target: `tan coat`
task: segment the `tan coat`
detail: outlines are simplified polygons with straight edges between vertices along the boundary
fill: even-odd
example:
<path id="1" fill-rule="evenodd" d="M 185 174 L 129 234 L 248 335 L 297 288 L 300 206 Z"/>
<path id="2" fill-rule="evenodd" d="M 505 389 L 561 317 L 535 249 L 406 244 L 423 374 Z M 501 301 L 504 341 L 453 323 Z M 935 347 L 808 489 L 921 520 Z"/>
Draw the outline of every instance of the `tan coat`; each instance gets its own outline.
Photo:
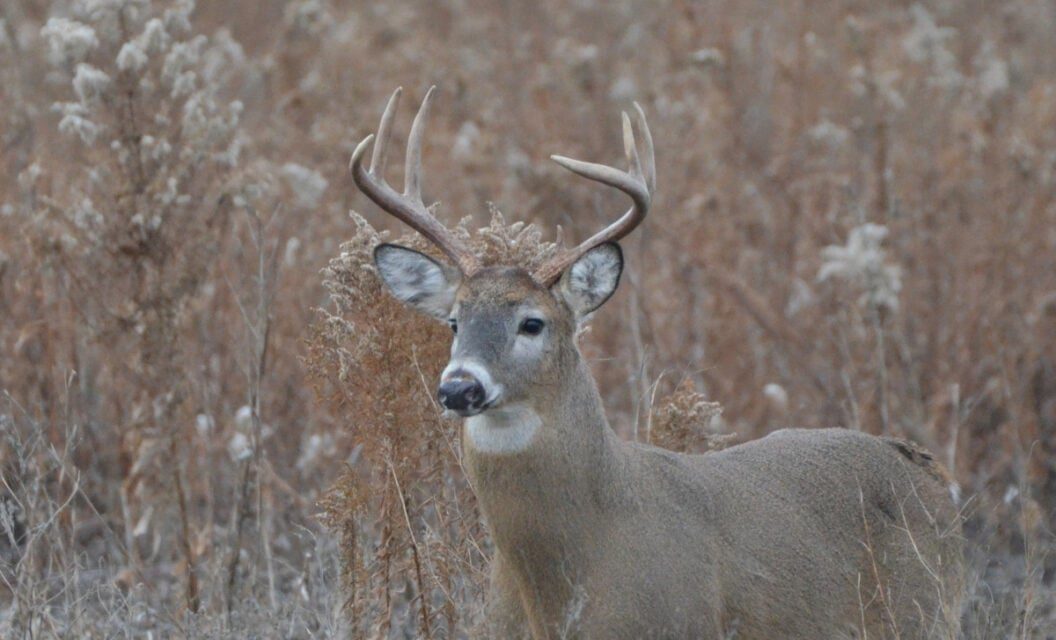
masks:
<path id="1" fill-rule="evenodd" d="M 571 384 L 565 402 L 540 411 L 551 428 L 543 428 L 531 450 L 514 457 L 481 455 L 466 444 L 467 467 L 496 545 L 490 612 L 492 636 L 504 638 L 735 638 L 749 640 L 843 638 L 956 638 L 962 586 L 959 519 L 943 469 L 926 454 L 908 444 L 842 429 L 784 430 L 728 450 L 700 455 L 682 455 L 645 445 L 620 441 L 607 426 L 590 377 Z"/>

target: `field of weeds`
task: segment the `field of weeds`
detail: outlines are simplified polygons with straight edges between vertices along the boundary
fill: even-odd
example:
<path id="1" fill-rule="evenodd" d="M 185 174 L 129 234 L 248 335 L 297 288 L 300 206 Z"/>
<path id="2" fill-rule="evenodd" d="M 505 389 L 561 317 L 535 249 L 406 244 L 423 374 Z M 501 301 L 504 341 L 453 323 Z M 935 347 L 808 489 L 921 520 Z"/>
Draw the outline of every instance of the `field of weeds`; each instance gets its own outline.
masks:
<path id="1" fill-rule="evenodd" d="M 440 419 L 432 391 L 447 355 L 450 331 L 407 311 L 381 291 L 369 254 L 380 237 L 407 233 L 357 192 L 346 172 L 351 149 L 371 130 L 394 87 L 406 90 L 395 138 L 405 137 L 412 108 L 432 83 L 439 86 L 424 157 L 426 199 L 489 260 L 536 261 L 558 236 L 575 243 L 599 227 L 623 202 L 570 176 L 547 158 L 552 153 L 619 163 L 619 111 L 637 100 L 648 115 L 657 151 L 659 187 L 650 219 L 623 245 L 628 264 L 622 287 L 581 340 L 619 434 L 689 452 L 754 438 L 784 426 L 839 426 L 912 439 L 934 452 L 959 482 L 972 583 L 962 637 L 985 640 L 1056 638 L 1056 18 L 1056 4 L 1038 1 L 583 0 L 294 1 L 4 0 L 0 16 L 0 638 L 467 637 L 479 623 L 491 544 L 461 470 L 458 423 Z"/>

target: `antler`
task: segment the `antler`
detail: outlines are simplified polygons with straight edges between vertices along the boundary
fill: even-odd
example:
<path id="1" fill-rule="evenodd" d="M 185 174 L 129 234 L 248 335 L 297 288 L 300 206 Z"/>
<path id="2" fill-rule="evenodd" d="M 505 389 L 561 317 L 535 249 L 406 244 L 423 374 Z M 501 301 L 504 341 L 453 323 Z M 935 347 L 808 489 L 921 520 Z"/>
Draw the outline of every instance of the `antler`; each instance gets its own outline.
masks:
<path id="1" fill-rule="evenodd" d="M 354 181 L 360 190 L 381 208 L 412 227 L 438 247 L 467 277 L 480 268 L 480 262 L 464 243 L 439 221 L 432 214 L 423 202 L 421 194 L 421 152 L 425 121 L 436 86 L 429 89 L 413 122 L 407 144 L 403 194 L 399 194 L 385 181 L 384 176 L 391 126 L 402 91 L 402 87 L 396 89 L 388 102 L 379 124 L 377 135 L 371 134 L 361 141 L 352 154 L 349 167 Z M 362 159 L 366 149 L 375 140 L 369 171 L 363 168 Z"/>
<path id="2" fill-rule="evenodd" d="M 539 267 L 533 275 L 538 282 L 548 287 L 557 281 L 565 270 L 587 251 L 603 243 L 617 240 L 627 235 L 643 221 L 649 209 L 652 195 L 655 190 L 655 162 L 652 139 L 643 111 L 638 104 L 634 103 L 638 128 L 644 143 L 644 158 L 639 157 L 631 122 L 626 112 L 622 113 L 624 146 L 630 169 L 626 172 L 604 165 L 580 161 L 557 155 L 550 157 L 560 165 L 579 175 L 615 188 L 627 194 L 633 201 L 632 207 L 619 219 L 572 249 L 561 253 Z"/>

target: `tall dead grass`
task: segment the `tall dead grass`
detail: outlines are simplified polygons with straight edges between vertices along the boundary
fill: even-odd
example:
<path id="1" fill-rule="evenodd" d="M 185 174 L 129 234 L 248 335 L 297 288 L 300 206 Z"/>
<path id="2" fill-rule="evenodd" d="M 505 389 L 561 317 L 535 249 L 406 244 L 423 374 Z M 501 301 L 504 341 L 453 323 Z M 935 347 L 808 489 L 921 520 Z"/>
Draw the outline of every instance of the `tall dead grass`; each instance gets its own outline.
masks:
<path id="1" fill-rule="evenodd" d="M 168 636 L 465 636 L 476 620 L 488 555 L 487 538 L 460 470 L 457 427 L 439 420 L 431 391 L 446 352 L 447 331 L 412 315 L 381 293 L 368 261 L 370 248 L 392 223 L 361 199 L 344 175 L 350 150 L 373 126 L 390 90 L 403 84 L 412 103 L 430 83 L 441 86 L 424 157 L 426 196 L 492 260 L 530 261 L 547 252 L 557 226 L 578 241 L 624 204 L 571 178 L 545 160 L 551 152 L 594 158 L 619 157 L 618 109 L 637 99 L 649 116 L 658 152 L 659 193 L 650 220 L 624 244 L 629 263 L 624 285 L 583 338 L 610 415 L 620 434 L 699 451 L 721 433 L 748 439 L 782 426 L 843 426 L 914 439 L 939 454 L 962 486 L 976 587 L 962 626 L 968 638 L 1046 637 L 1054 627 L 1056 460 L 1056 107 L 1056 17 L 1051 6 L 1027 0 L 988 3 L 638 1 L 520 4 L 482 0 L 346 5 L 325 0 L 209 3 L 83 0 L 55 3 L 15 0 L 0 5 L 0 318 L 0 636 L 133 636 L 151 629 Z M 542 237 L 491 215 L 489 200 L 511 219 L 534 223 Z M 722 418 L 707 418 L 709 401 L 722 404 Z"/>

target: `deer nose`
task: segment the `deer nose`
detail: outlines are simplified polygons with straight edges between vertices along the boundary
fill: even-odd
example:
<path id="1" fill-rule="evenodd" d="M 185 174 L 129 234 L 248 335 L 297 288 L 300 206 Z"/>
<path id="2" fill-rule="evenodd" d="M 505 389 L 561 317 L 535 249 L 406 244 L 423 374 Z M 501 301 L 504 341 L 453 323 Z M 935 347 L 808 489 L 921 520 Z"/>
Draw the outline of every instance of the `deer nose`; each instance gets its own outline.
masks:
<path id="1" fill-rule="evenodd" d="M 485 391 L 483 385 L 473 377 L 458 377 L 443 381 L 438 390 L 438 397 L 441 404 L 447 409 L 466 415 L 478 412 L 483 406 L 485 399 Z"/>

